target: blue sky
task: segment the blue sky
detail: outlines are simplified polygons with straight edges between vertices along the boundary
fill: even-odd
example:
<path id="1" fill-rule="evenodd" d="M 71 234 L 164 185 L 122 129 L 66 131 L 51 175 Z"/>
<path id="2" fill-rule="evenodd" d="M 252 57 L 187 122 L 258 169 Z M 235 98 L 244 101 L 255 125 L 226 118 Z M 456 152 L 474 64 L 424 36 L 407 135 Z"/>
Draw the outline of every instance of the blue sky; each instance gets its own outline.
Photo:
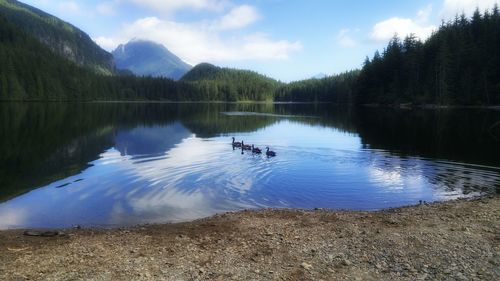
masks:
<path id="1" fill-rule="evenodd" d="M 334 74 L 360 67 L 365 57 L 372 56 L 375 50 L 384 48 L 391 37 L 397 32 L 401 37 L 412 32 L 424 40 L 438 27 L 442 19 L 451 19 L 455 14 L 463 11 L 469 16 L 477 6 L 482 10 L 493 7 L 499 0 L 426 0 L 408 1 L 392 0 L 388 1 L 322 0 L 148 0 L 71 0 L 64 1 L 48 0 L 25 0 L 24 2 L 55 15 L 77 26 L 90 35 L 100 45 L 110 52 L 119 44 L 135 38 L 152 40 L 161 43 L 184 60 L 191 64 L 209 62 L 217 65 L 254 70 L 282 81 L 290 81 L 308 78 L 320 73 Z"/>

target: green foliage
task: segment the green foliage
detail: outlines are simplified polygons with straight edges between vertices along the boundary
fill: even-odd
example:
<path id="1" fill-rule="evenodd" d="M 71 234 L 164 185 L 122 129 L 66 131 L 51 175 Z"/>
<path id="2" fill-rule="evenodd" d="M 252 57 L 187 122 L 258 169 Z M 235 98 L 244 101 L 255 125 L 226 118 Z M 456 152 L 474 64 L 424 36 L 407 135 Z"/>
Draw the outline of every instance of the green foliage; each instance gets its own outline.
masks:
<path id="1" fill-rule="evenodd" d="M 51 100 L 55 101 L 68 100 L 80 101 L 95 100 L 122 100 L 169 99 L 169 94 L 175 92 L 173 81 L 168 79 L 139 78 L 130 76 L 111 76 L 103 70 L 99 71 L 107 75 L 96 74 L 94 70 L 81 67 L 66 59 L 55 54 L 44 45 L 0 16 L 0 76 L 0 100 Z"/>
<path id="2" fill-rule="evenodd" d="M 376 52 L 371 60 L 367 57 L 361 70 L 351 71 L 327 78 L 306 80 L 285 84 L 252 71 L 217 67 L 210 64 L 201 64 L 193 68 L 178 82 L 166 78 L 136 77 L 125 71 L 120 74 L 114 74 L 96 60 L 87 67 L 82 67 L 55 53 L 26 30 L 26 21 L 19 29 L 17 18 L 18 10 L 7 8 L 14 4 L 49 21 L 54 21 L 53 26 L 66 24 L 35 9 L 12 0 L 0 0 L 0 12 L 9 11 L 4 19 L 0 14 L 0 100 L 69 100 L 74 101 L 107 100 L 208 101 L 261 101 L 330 102 L 342 104 L 378 104 L 393 105 L 406 103 L 425 104 L 491 105 L 500 103 L 500 15 L 497 7 L 482 14 L 477 11 L 470 20 L 463 15 L 451 22 L 445 23 L 424 43 L 412 35 L 400 40 L 397 36 L 392 39 L 382 53 Z M 46 29 L 53 33 L 66 39 L 60 29 Z M 72 28 L 75 33 L 81 32 Z"/>
<path id="3" fill-rule="evenodd" d="M 78 101 L 101 100 L 153 100 L 176 101 L 212 101 L 273 100 L 274 92 L 279 82 L 250 71 L 245 71 L 217 68 L 218 73 L 215 77 L 206 76 L 200 80 L 184 81 L 178 82 L 165 78 L 139 77 L 128 75 L 111 76 L 104 72 L 81 67 L 55 54 L 44 45 L 0 16 L 0 58 L 2 62 L 0 70 L 0 100 L 65 100 Z"/>
<path id="4" fill-rule="evenodd" d="M 477 9 L 472 18 L 468 19 L 463 15 L 450 22 L 445 23 L 424 43 L 420 42 L 413 36 L 406 37 L 402 43 L 397 37 L 392 39 L 382 55 L 376 53 L 372 60 L 367 59 L 357 82 L 357 103 L 366 104 L 372 103 L 387 104 L 413 103 L 418 104 L 436 104 L 481 105 L 500 104 L 500 16 L 496 5 L 492 11 L 486 11 L 482 16 Z"/>
<path id="5" fill-rule="evenodd" d="M 179 88 L 186 95 L 190 95 L 189 100 L 197 100 L 208 101 L 212 100 L 223 101 L 273 101 L 276 90 L 281 84 L 280 82 L 252 71 L 217 67 L 210 64 L 204 63 L 196 66 L 185 75 L 180 81 Z"/>
<path id="6" fill-rule="evenodd" d="M 367 58 L 361 71 L 348 72 L 340 75 L 319 80 L 313 79 L 288 84 L 278 89 L 276 99 L 280 101 L 324 101 L 340 103 L 396 105 L 407 103 L 419 104 L 464 105 L 483 105 L 500 104 L 500 16 L 497 5 L 492 11 L 486 11 L 483 16 L 477 10 L 470 20 L 463 15 L 457 18 L 452 22 L 444 23 L 424 44 L 413 35 L 408 36 L 402 41 L 395 36 L 381 54 L 377 50 L 371 60 Z"/>
<path id="7" fill-rule="evenodd" d="M 111 74 L 114 70 L 113 58 L 111 54 L 100 48 L 87 34 L 70 24 L 40 10 L 15 0 L 0 0 L 0 14 L 10 22 L 48 47 L 55 53 L 72 61 L 80 65 L 99 70 L 107 74 Z"/>
<path id="8" fill-rule="evenodd" d="M 355 98 L 354 88 L 360 71 L 350 71 L 339 75 L 318 79 L 312 79 L 294 82 L 282 86 L 277 89 L 275 100 L 283 102 L 295 101 L 296 102 L 322 102 L 345 103 L 353 103 Z"/>

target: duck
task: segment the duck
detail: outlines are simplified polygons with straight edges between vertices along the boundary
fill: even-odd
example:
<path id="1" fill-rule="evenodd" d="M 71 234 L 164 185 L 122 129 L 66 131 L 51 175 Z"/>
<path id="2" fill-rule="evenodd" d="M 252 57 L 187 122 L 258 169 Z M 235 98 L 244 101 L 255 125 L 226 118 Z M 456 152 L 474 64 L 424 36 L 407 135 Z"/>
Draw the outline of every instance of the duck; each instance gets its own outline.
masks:
<path id="1" fill-rule="evenodd" d="M 273 151 L 270 151 L 268 146 L 267 148 L 266 146 L 266 155 L 269 157 L 275 157 L 276 155 L 277 154 Z"/>
<path id="2" fill-rule="evenodd" d="M 240 142 L 235 142 L 235 139 L 236 138 L 232 137 L 232 146 L 235 147 L 241 147 L 242 143 Z"/>
<path id="3" fill-rule="evenodd" d="M 256 154 L 260 154 L 262 153 L 261 149 L 257 147 L 257 148 L 252 145 L 252 152 Z"/>
<path id="4" fill-rule="evenodd" d="M 241 143 L 242 150 L 252 150 L 252 146 L 248 145 L 245 145 L 243 141 Z"/>

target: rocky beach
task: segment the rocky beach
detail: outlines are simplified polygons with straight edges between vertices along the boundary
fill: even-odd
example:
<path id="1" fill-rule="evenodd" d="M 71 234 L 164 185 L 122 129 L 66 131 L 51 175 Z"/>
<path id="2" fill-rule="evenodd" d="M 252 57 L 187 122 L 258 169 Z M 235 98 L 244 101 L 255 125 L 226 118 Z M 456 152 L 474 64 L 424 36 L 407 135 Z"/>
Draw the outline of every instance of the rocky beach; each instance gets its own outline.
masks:
<path id="1" fill-rule="evenodd" d="M 374 212 L 318 210 L 263 210 L 229 213 L 186 223 L 141 226 L 117 229 L 82 229 L 60 230 L 45 233 L 36 231 L 10 230 L 0 232 L 0 280 L 498 280 L 500 276 L 500 201 L 498 195 L 476 199 L 460 200 L 383 210 Z"/>

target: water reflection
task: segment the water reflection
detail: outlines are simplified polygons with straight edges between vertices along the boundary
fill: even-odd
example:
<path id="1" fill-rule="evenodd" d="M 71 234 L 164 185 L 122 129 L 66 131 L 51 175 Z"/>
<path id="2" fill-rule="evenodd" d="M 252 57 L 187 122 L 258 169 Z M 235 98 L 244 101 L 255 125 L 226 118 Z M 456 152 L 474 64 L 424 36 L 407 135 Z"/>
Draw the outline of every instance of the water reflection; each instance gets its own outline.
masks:
<path id="1" fill-rule="evenodd" d="M 432 118 L 421 112 L 393 112 L 394 121 L 385 109 L 380 112 L 305 105 L 251 105 L 205 104 L 191 105 L 153 104 L 149 105 L 119 104 L 62 104 L 48 105 L 2 104 L 1 138 L 0 171 L 1 195 L 5 200 L 30 189 L 39 188 L 0 204 L 0 228 L 21 227 L 57 227 L 75 224 L 109 226 L 191 220 L 220 212 L 259 207 L 330 208 L 376 209 L 416 203 L 420 200 L 429 201 L 476 195 L 485 192 L 495 192 L 500 188 L 498 160 L 489 154 L 499 152 L 498 141 L 483 134 L 480 138 L 467 130 L 478 131 L 462 121 L 462 134 L 449 136 L 426 130 L 436 118 L 447 120 L 455 115 L 445 111 L 445 118 L 434 111 L 428 112 Z M 269 146 L 278 153 L 278 157 L 272 158 L 232 149 L 231 136 L 262 148 Z M 500 114 L 492 111 L 474 112 L 469 113 L 486 124 L 494 121 Z M 457 125 L 448 120 L 439 126 L 445 132 L 454 132 Z M 55 128 L 65 128 L 58 134 L 46 134 Z M 449 148 L 444 144 L 453 138 L 457 141 Z M 407 128 L 399 123 L 407 124 L 410 119 L 414 127 Z M 471 137 L 473 145 L 463 151 Z M 423 139 L 408 139 L 419 136 Z"/>
<path id="2" fill-rule="evenodd" d="M 139 127 L 128 130 L 119 131 L 115 139 L 115 148 L 120 151 L 122 156 L 128 155 L 137 156 L 148 156 L 161 155 L 168 151 L 185 138 L 191 135 L 191 132 L 178 122 L 172 124 L 167 126 Z"/>

